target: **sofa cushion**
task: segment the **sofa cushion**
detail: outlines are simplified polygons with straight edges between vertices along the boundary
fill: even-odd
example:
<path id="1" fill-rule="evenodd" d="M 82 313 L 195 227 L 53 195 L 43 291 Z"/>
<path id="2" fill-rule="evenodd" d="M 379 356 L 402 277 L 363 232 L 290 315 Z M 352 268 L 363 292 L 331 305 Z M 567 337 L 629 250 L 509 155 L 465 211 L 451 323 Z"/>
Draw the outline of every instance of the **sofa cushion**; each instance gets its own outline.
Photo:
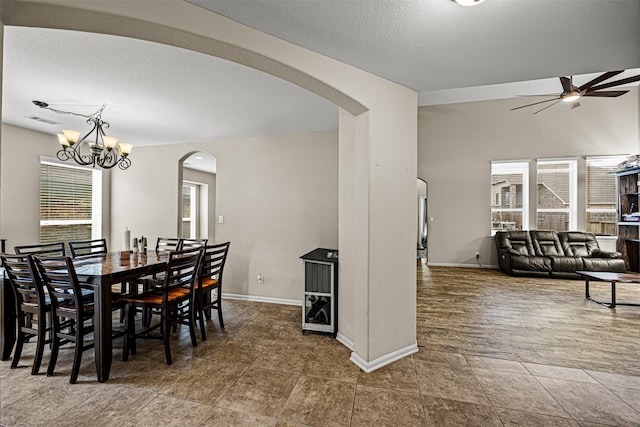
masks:
<path id="1" fill-rule="evenodd" d="M 591 256 L 593 258 L 603 258 L 614 259 L 618 259 L 622 258 L 622 254 L 619 252 L 611 252 L 603 251 L 599 249 L 597 249 L 592 251 Z"/>
<path id="2" fill-rule="evenodd" d="M 553 231 L 530 231 L 531 239 L 536 256 L 566 256 L 557 233 Z"/>
<path id="3" fill-rule="evenodd" d="M 533 256 L 511 256 L 511 268 L 514 270 L 536 271 L 543 272 L 550 272 L 552 268 L 550 258 Z"/>
<path id="4" fill-rule="evenodd" d="M 584 266 L 585 271 L 596 271 L 613 272 L 626 272 L 626 265 L 623 259 L 592 258 L 591 258 L 583 258 Z"/>
<path id="5" fill-rule="evenodd" d="M 567 256 L 571 256 L 590 257 L 594 250 L 599 250 L 599 245 L 594 234 L 590 233 L 573 231 L 569 232 L 558 232 L 558 236 L 564 251 Z"/>
<path id="6" fill-rule="evenodd" d="M 529 232 L 516 230 L 517 231 L 501 231 L 497 232 L 494 238 L 498 252 L 504 251 L 514 255 L 535 255 L 535 252 L 531 243 Z"/>
<path id="7" fill-rule="evenodd" d="M 583 270 L 584 266 L 583 259 L 580 257 L 557 256 L 550 257 L 551 261 L 551 267 L 553 272 L 570 273 L 575 273 L 576 271 Z"/>

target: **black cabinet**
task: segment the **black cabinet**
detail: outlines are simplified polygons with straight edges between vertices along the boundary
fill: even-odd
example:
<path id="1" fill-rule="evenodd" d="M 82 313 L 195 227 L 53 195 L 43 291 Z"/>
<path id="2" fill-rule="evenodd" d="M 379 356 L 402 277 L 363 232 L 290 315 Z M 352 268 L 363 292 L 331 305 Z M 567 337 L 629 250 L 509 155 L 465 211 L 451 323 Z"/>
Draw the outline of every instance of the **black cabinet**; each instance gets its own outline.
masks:
<path id="1" fill-rule="evenodd" d="M 303 261 L 304 269 L 304 295 L 302 311 L 302 329 L 303 333 L 310 331 L 330 334 L 334 338 L 337 333 L 337 308 L 338 300 L 337 296 L 338 282 L 338 250 L 318 248 L 300 257 Z"/>

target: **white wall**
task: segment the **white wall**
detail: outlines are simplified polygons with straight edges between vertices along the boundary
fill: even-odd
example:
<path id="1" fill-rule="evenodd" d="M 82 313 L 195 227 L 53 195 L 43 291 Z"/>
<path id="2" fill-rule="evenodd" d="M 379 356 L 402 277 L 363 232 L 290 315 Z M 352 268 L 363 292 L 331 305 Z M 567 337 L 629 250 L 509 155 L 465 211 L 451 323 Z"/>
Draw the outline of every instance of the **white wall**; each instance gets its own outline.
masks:
<path id="1" fill-rule="evenodd" d="M 120 237 L 125 226 L 129 227 L 134 235 L 144 234 L 154 241 L 157 236 L 176 235 L 179 187 L 178 178 L 178 162 L 186 154 L 193 151 L 206 151 L 217 158 L 216 188 L 216 215 L 224 215 L 224 224 L 216 224 L 216 242 L 231 241 L 231 246 L 225 274 L 224 293 L 247 295 L 301 301 L 303 286 L 301 255 L 317 247 L 337 248 L 338 241 L 338 150 L 337 131 L 310 134 L 257 138 L 233 141 L 134 148 L 132 155 L 133 166 L 126 171 L 113 171 L 112 220 L 114 242 Z M 256 284 L 257 272 L 265 276 L 265 284 Z"/>
<path id="2" fill-rule="evenodd" d="M 2 153 L 0 172 L 0 219 L 0 237 L 7 239 L 7 250 L 11 252 L 14 245 L 39 244 L 39 202 L 40 186 L 39 179 L 40 157 L 43 156 L 55 159 L 59 146 L 56 136 L 33 131 L 3 123 L 2 128 Z M 109 239 L 110 233 L 110 220 L 109 216 L 110 206 L 110 171 L 105 171 L 103 175 L 103 203 L 102 226 L 103 235 L 107 240 L 108 247 L 112 247 Z"/>
<path id="3" fill-rule="evenodd" d="M 562 103 L 534 115 L 535 109 L 510 111 L 515 106 L 526 104 L 527 98 L 453 104 L 419 108 L 418 129 L 418 176 L 429 183 L 429 214 L 435 220 L 429 224 L 429 264 L 453 264 L 476 265 L 475 251 L 479 251 L 482 264 L 497 265 L 494 243 L 490 236 L 490 160 L 580 157 L 583 166 L 585 156 L 601 155 L 634 154 L 638 152 L 639 138 L 638 125 L 639 121 L 638 90 L 636 86 L 630 93 L 615 99 L 583 99 L 579 108 L 572 110 Z M 584 166 L 579 171 L 579 196 L 584 201 Z M 579 228 L 584 229 L 584 213 L 579 218 Z"/>

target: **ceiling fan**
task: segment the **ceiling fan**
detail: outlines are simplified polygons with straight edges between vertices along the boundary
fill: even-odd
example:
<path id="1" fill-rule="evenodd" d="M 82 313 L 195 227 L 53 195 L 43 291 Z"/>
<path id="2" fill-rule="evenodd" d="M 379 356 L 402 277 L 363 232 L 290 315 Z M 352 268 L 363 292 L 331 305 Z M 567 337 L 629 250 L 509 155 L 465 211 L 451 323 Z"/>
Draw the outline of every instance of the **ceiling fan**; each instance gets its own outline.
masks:
<path id="1" fill-rule="evenodd" d="M 570 108 L 573 109 L 580 106 L 580 98 L 585 97 L 618 97 L 628 92 L 628 90 L 622 90 L 604 91 L 604 89 L 629 83 L 640 81 L 640 75 L 635 76 L 601 84 L 599 84 L 623 72 L 624 70 L 606 72 L 579 87 L 574 86 L 572 77 L 559 77 L 563 90 L 561 94 L 531 95 L 526 96 L 553 96 L 553 98 L 513 108 L 510 110 L 515 110 L 554 101 L 553 103 L 544 107 L 534 112 L 536 114 L 560 102 L 565 102 L 570 104 Z"/>

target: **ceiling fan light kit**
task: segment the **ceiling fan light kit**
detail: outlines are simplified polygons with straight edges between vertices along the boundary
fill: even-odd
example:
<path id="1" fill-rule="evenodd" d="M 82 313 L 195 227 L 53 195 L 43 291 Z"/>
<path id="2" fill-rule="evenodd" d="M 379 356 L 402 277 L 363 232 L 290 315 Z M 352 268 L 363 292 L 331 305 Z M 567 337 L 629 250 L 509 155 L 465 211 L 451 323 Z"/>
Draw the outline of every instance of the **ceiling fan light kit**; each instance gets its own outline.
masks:
<path id="1" fill-rule="evenodd" d="M 602 90 L 612 87 L 640 81 L 640 75 L 626 78 L 606 83 L 601 83 L 623 72 L 624 70 L 617 71 L 609 71 L 600 75 L 579 87 L 573 85 L 572 77 L 559 77 L 563 90 L 563 92 L 553 98 L 513 108 L 511 110 L 515 110 L 554 101 L 553 103 L 534 112 L 536 114 L 560 102 L 569 103 L 571 110 L 580 106 L 579 100 L 583 97 L 602 97 L 611 98 L 621 96 L 628 92 L 628 90 L 620 90 L 608 91 Z M 530 95 L 533 96 L 555 96 L 553 95 Z"/>

